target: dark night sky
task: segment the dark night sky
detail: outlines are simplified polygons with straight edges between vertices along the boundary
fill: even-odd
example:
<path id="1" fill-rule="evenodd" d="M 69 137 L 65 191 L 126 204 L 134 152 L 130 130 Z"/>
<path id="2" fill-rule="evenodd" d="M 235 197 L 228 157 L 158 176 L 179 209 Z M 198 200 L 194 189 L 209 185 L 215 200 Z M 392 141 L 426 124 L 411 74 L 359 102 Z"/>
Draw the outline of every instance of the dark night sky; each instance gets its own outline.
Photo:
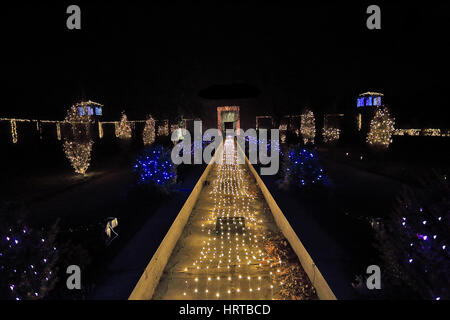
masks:
<path id="1" fill-rule="evenodd" d="M 448 107 L 450 51 L 448 47 L 450 6 L 443 3 L 415 5 L 407 2 L 380 5 L 382 12 L 382 30 L 370 31 L 365 27 L 367 4 L 317 4 L 305 6 L 291 3 L 257 1 L 219 5 L 206 2 L 155 3 L 151 1 L 114 3 L 100 2 L 59 1 L 52 4 L 20 4 L 2 8 L 0 25 L 3 56 L 1 60 L 2 92 L 1 116 L 34 116 L 44 119 L 62 119 L 69 105 L 83 98 L 105 103 L 106 117 L 117 118 L 120 110 L 125 109 L 131 119 L 141 118 L 149 112 L 157 116 L 173 116 L 182 108 L 185 115 L 211 116 L 198 92 L 210 86 L 244 83 L 259 89 L 260 95 L 253 101 L 258 113 L 278 112 L 298 113 L 306 104 L 316 110 L 344 112 L 354 108 L 357 94 L 369 90 L 382 90 L 395 116 L 401 121 L 423 125 L 445 125 L 449 120 L 442 116 Z M 82 31 L 70 31 L 65 28 L 65 8 L 72 3 L 80 5 L 82 12 Z"/>

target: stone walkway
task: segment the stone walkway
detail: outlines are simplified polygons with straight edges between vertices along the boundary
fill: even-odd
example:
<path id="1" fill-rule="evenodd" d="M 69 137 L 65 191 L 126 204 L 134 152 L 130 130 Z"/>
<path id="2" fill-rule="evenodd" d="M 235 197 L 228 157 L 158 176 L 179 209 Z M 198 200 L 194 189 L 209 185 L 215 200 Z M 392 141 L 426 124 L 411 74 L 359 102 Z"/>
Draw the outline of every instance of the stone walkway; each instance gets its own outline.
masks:
<path id="1" fill-rule="evenodd" d="M 233 140 L 227 139 L 224 144 L 223 164 L 215 164 L 208 176 L 209 185 L 204 187 L 198 201 L 182 234 L 168 262 L 152 299 L 239 299 L 250 300 L 275 298 L 280 286 L 275 279 L 277 261 L 271 261 L 263 245 L 263 241 L 270 232 L 279 232 L 268 207 L 247 166 L 237 164 L 237 155 Z"/>

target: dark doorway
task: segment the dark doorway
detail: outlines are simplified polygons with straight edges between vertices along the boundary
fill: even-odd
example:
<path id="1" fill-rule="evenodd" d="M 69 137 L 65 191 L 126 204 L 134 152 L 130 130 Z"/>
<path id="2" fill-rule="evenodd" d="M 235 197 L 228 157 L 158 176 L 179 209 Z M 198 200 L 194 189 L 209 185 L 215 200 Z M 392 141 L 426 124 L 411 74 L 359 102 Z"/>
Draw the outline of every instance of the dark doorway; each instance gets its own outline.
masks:
<path id="1" fill-rule="evenodd" d="M 225 130 L 230 129 L 234 129 L 233 126 L 233 122 L 231 121 L 227 122 L 224 122 L 224 128 Z"/>

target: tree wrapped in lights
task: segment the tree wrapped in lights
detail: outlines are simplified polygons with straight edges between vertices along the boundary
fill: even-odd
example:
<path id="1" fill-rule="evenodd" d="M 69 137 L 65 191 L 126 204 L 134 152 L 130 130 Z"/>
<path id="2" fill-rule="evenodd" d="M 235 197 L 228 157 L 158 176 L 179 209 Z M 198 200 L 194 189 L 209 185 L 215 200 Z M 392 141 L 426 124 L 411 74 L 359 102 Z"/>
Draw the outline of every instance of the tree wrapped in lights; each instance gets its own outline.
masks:
<path id="1" fill-rule="evenodd" d="M 162 146 L 153 146 L 146 149 L 143 153 L 138 156 L 134 165 L 134 170 L 137 175 L 139 184 L 144 185 L 152 186 L 166 191 L 169 186 L 175 183 L 177 175 L 176 166 L 171 159 L 171 150 L 167 150 Z"/>
<path id="2" fill-rule="evenodd" d="M 83 105 L 85 109 L 83 113 L 79 112 L 80 105 L 72 106 L 68 111 L 64 122 L 67 123 L 71 126 L 71 133 L 68 137 L 64 139 L 63 146 L 64 153 L 74 169 L 76 173 L 85 174 L 90 165 L 93 142 L 91 135 L 91 126 L 92 120 L 87 110 L 87 106 Z"/>
<path id="3" fill-rule="evenodd" d="M 379 249 L 385 266 L 386 274 L 390 279 L 384 281 L 396 288 L 407 287 L 422 299 L 450 299 L 450 260 L 448 247 L 450 238 L 450 192 L 449 183 L 445 176 L 435 173 L 430 178 L 422 180 L 422 188 L 405 188 L 397 200 L 397 204 L 389 219 L 376 228 L 376 244 Z"/>
<path id="4" fill-rule="evenodd" d="M 322 135 L 323 133 L 323 139 L 325 143 L 332 143 L 338 140 L 339 140 L 340 134 L 340 129 L 331 127 L 329 128 L 323 128 Z"/>
<path id="5" fill-rule="evenodd" d="M 150 145 L 154 143 L 155 139 L 155 121 L 152 117 L 151 114 L 148 119 L 146 121 L 145 126 L 143 132 L 143 141 L 144 145 Z"/>
<path id="6" fill-rule="evenodd" d="M 315 125 L 315 118 L 313 112 L 309 110 L 306 110 L 301 116 L 301 123 L 300 132 L 302 137 L 305 144 L 310 143 L 314 144 L 315 132 L 316 134 Z"/>
<path id="7" fill-rule="evenodd" d="M 120 122 L 117 127 L 116 130 L 116 136 L 120 139 L 130 139 L 132 135 L 132 131 L 131 126 L 124 111 L 123 110 Z"/>
<path id="8" fill-rule="evenodd" d="M 323 185 L 326 183 L 326 177 L 317 155 L 313 150 L 296 145 L 284 155 L 283 167 L 284 169 L 284 184 L 300 189 Z"/>
<path id="9" fill-rule="evenodd" d="M 384 107 L 380 107 L 376 109 L 374 117 L 371 121 L 370 128 L 366 140 L 371 146 L 378 148 L 386 149 L 392 141 L 392 135 L 395 129 L 394 128 L 395 119 L 391 116 L 388 109 Z"/>
<path id="10" fill-rule="evenodd" d="M 55 287 L 57 270 L 55 266 L 58 259 L 58 253 L 54 244 L 57 229 L 55 225 L 47 232 L 30 228 L 24 221 L 23 210 L 1 207 L 0 213 L 0 299 L 26 300 L 34 300 L 43 299 Z"/>
<path id="11" fill-rule="evenodd" d="M 82 142 L 78 141 L 71 141 L 65 140 L 63 145 L 63 149 L 67 158 L 68 158 L 72 166 L 76 173 L 85 174 L 90 165 L 91 158 L 91 154 L 93 143 L 93 141 Z"/>

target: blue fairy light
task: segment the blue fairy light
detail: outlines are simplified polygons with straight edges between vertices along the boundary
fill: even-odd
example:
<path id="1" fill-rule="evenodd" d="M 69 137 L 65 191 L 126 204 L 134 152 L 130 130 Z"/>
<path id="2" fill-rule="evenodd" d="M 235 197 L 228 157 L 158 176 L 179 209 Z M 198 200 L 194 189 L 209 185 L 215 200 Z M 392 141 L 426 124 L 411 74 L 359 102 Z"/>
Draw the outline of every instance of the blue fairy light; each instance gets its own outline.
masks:
<path id="1" fill-rule="evenodd" d="M 285 159 L 286 163 L 285 170 L 286 177 L 296 186 L 302 188 L 312 185 L 316 185 L 325 184 L 327 180 L 322 167 L 315 151 L 302 147 L 296 146 L 290 150 Z"/>
<path id="2" fill-rule="evenodd" d="M 136 160 L 136 162 L 133 167 L 138 176 L 138 182 L 141 184 L 157 185 L 155 186 L 166 187 L 173 183 L 176 178 L 176 165 L 171 161 L 170 152 L 165 149 L 161 146 L 153 146 L 144 151 Z"/>

